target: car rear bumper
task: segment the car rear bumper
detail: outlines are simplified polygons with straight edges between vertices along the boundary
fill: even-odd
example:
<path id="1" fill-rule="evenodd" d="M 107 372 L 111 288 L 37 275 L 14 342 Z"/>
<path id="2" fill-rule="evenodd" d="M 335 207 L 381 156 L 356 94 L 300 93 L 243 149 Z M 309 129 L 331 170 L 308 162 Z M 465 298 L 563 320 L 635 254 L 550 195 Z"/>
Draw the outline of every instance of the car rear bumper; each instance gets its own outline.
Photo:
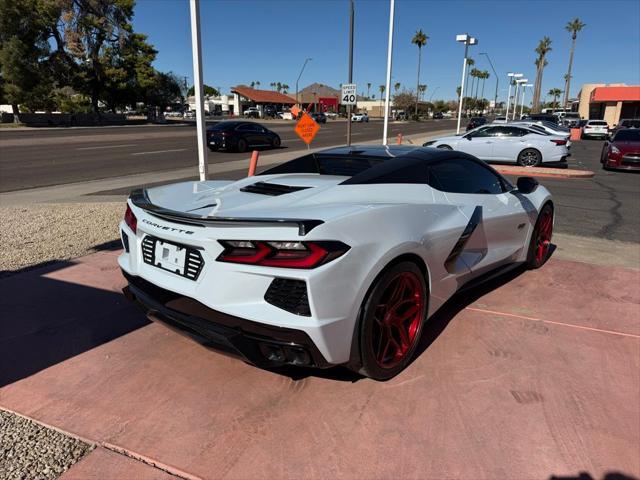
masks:
<path id="1" fill-rule="evenodd" d="M 332 367 L 321 354 L 311 339 L 304 331 L 261 324 L 214 310 L 191 298 L 161 288 L 139 277 L 122 272 L 129 283 L 123 290 L 125 297 L 142 308 L 150 320 L 161 323 L 209 348 L 238 357 L 249 363 L 262 368 L 267 368 L 288 365 L 311 366 L 321 368 Z"/>

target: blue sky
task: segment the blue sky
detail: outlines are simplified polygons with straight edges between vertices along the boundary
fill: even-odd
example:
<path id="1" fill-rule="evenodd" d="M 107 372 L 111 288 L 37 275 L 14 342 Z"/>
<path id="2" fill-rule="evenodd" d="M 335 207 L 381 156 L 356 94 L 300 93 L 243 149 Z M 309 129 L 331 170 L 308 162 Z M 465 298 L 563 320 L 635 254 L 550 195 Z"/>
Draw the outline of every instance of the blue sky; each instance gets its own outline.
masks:
<path id="1" fill-rule="evenodd" d="M 615 83 L 640 84 L 640 4 L 637 0 L 607 1 L 532 0 L 476 1 L 396 0 L 393 73 L 392 84 L 399 81 L 405 87 L 416 89 L 417 47 L 409 43 L 416 30 L 421 28 L 430 38 L 423 52 L 421 83 L 429 85 L 426 97 L 453 99 L 460 79 L 464 46 L 455 42 L 455 34 L 467 32 L 479 39 L 479 45 L 469 50 L 478 68 L 487 70 L 492 74 L 486 84 L 485 97 L 493 97 L 495 78 L 482 52 L 488 52 L 501 79 L 499 97 L 506 98 L 506 72 L 511 71 L 522 72 L 533 83 L 535 75 L 535 46 L 545 34 L 553 40 L 543 81 L 543 92 L 555 87 L 563 89 L 571 39 L 563 25 L 577 15 L 587 25 L 579 35 L 574 62 L 571 95 L 575 95 L 583 83 Z M 300 88 L 315 81 L 336 87 L 347 80 L 348 58 L 348 0 L 201 0 L 201 17 L 204 79 L 207 84 L 220 87 L 226 92 L 231 86 L 258 80 L 265 89 L 272 82 L 287 83 L 293 89 L 304 58 L 312 57 L 300 81 Z M 188 0 L 137 0 L 134 22 L 135 30 L 148 35 L 150 41 L 159 51 L 155 64 L 156 68 L 192 78 L 192 67 L 189 4 Z M 385 80 L 389 8 L 389 0 L 355 0 L 354 78 L 359 92 L 366 91 L 366 82 L 373 83 L 372 92 L 379 96 L 377 89 Z"/>

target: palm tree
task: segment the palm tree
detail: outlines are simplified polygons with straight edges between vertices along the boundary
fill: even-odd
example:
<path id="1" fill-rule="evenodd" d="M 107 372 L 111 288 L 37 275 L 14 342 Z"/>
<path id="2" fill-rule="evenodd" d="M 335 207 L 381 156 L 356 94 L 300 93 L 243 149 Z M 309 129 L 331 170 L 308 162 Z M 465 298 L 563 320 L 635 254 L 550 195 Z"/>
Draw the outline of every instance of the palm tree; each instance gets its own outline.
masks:
<path id="1" fill-rule="evenodd" d="M 548 63 L 546 60 L 546 55 L 552 50 L 551 45 L 552 41 L 549 37 L 545 36 L 539 43 L 535 50 L 538 55 L 535 61 L 535 64 L 537 68 L 532 105 L 532 111 L 535 113 L 539 113 L 540 107 L 540 100 L 542 84 L 543 72 L 545 67 Z"/>
<path id="2" fill-rule="evenodd" d="M 553 101 L 552 105 L 554 109 L 558 107 L 557 102 L 557 98 L 564 92 L 558 88 L 553 88 L 549 90 L 547 94 L 552 97 L 553 97 Z"/>
<path id="3" fill-rule="evenodd" d="M 567 73 L 565 77 L 565 88 L 564 93 L 563 106 L 566 107 L 568 102 L 570 90 L 570 86 L 572 66 L 577 34 L 579 32 L 587 25 L 582 23 L 579 18 L 575 18 L 575 19 L 567 23 L 565 27 L 566 30 L 571 33 L 572 41 L 569 60 L 568 69 Z"/>
<path id="4" fill-rule="evenodd" d="M 421 84 L 418 89 L 420 93 L 420 98 L 422 98 L 424 93 L 425 93 L 427 89 L 427 85 L 423 84 Z"/>
<path id="5" fill-rule="evenodd" d="M 367 98 L 369 98 L 370 94 L 370 89 L 372 85 L 371 83 L 367 83 Z"/>
<path id="6" fill-rule="evenodd" d="M 276 82 L 276 88 L 277 92 L 281 92 L 282 88 L 282 83 L 280 82 Z"/>
<path id="7" fill-rule="evenodd" d="M 401 86 L 401 83 L 400 82 L 396 82 L 394 85 L 394 90 L 396 94 L 399 90 Z"/>
<path id="8" fill-rule="evenodd" d="M 383 95 L 386 89 L 385 85 L 381 85 L 379 86 L 380 96 L 380 109 L 381 117 L 383 116 L 382 111 L 382 107 Z"/>
<path id="9" fill-rule="evenodd" d="M 255 86 L 258 87 L 260 86 L 261 82 L 259 81 L 255 81 Z"/>
<path id="10" fill-rule="evenodd" d="M 481 96 L 482 106 L 481 110 L 484 110 L 484 89 L 486 78 L 487 80 L 490 76 L 489 72 L 486 70 L 481 72 L 482 74 L 482 87 Z"/>
<path id="11" fill-rule="evenodd" d="M 465 86 L 467 86 L 468 87 L 470 71 L 471 71 L 471 67 L 475 64 L 475 61 L 471 58 L 467 58 L 467 62 L 466 60 L 467 66 L 467 73 L 465 82 Z"/>
<path id="12" fill-rule="evenodd" d="M 253 81 L 250 83 L 250 87 L 253 88 L 254 88 L 255 84 L 255 81 Z"/>
<path id="13" fill-rule="evenodd" d="M 276 82 L 271 82 L 270 85 L 272 88 L 273 89 L 275 90 L 276 84 Z"/>
<path id="14" fill-rule="evenodd" d="M 290 89 L 289 85 L 285 84 L 283 84 L 281 85 L 282 89 L 282 93 L 287 94 L 289 89 Z"/>
<path id="15" fill-rule="evenodd" d="M 415 114 L 417 118 L 418 112 L 419 91 L 420 79 L 421 55 L 421 48 L 426 45 L 427 41 L 429 38 L 420 28 L 412 38 L 411 43 L 416 45 L 418 48 L 418 59 L 417 78 L 416 95 Z"/>

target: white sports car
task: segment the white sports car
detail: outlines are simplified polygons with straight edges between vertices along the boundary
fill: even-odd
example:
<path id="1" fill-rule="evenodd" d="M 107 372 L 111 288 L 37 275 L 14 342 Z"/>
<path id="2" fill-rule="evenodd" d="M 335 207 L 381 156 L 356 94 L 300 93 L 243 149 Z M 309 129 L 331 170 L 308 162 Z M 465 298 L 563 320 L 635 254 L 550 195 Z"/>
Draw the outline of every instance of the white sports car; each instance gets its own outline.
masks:
<path id="1" fill-rule="evenodd" d="M 545 166 L 554 165 L 566 168 L 569 154 L 567 145 L 569 140 L 564 136 L 549 135 L 541 129 L 536 129 L 525 126 L 518 126 L 514 124 L 489 124 L 471 130 L 464 135 L 445 137 L 427 142 L 423 145 L 444 149 L 451 149 L 468 153 L 486 161 L 510 163 L 516 163 L 522 166 Z"/>
<path id="2" fill-rule="evenodd" d="M 424 323 L 458 290 L 518 265 L 541 266 L 548 256 L 555 212 L 550 193 L 530 177 L 519 177 L 516 187 L 482 161 L 464 153 L 406 146 L 351 146 L 307 154 L 255 176 L 236 181 L 186 182 L 134 191 L 129 198 L 121 232 L 124 249 L 118 261 L 130 285 L 124 290 L 127 297 L 143 306 L 152 320 L 162 322 L 209 346 L 237 353 L 245 360 L 262 368 L 287 364 L 320 367 L 342 365 L 380 381 L 392 377 L 408 364 L 419 342 Z"/>

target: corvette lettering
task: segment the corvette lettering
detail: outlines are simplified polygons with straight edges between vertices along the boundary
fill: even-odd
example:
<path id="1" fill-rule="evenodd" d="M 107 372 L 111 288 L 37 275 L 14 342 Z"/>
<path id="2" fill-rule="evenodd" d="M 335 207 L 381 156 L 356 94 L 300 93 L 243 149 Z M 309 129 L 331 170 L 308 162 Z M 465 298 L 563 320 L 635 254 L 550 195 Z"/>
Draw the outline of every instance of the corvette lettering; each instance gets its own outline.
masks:
<path id="1" fill-rule="evenodd" d="M 142 222 L 149 225 L 154 227 L 160 229 L 167 231 L 182 233 L 189 235 L 193 234 L 195 232 L 182 229 L 172 227 L 164 226 L 148 220 L 146 219 L 142 219 Z"/>

